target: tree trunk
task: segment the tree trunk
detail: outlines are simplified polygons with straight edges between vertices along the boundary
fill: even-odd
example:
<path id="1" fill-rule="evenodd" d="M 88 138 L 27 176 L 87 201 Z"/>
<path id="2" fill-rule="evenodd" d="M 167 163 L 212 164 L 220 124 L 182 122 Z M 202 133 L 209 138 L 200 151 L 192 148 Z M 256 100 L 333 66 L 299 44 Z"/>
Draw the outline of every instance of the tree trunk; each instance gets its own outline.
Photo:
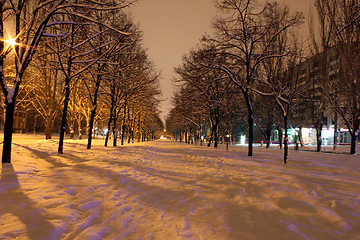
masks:
<path id="1" fill-rule="evenodd" d="M 130 116 L 130 109 L 128 106 L 127 111 L 127 115 L 128 121 L 127 119 L 128 123 L 128 133 L 127 131 L 128 142 L 130 145 L 132 130 L 132 122 Z"/>
<path id="2" fill-rule="evenodd" d="M 52 139 L 52 131 L 51 130 L 46 128 L 45 130 L 45 134 L 46 140 Z"/>
<path id="3" fill-rule="evenodd" d="M 248 156 L 252 156 L 253 154 L 253 126 L 254 122 L 252 105 L 251 104 L 251 100 L 249 95 L 247 91 L 244 91 L 243 94 L 245 98 L 246 103 L 248 112 Z"/>
<path id="4" fill-rule="evenodd" d="M 124 113 L 123 111 L 124 117 L 123 115 L 122 129 L 121 144 L 122 145 L 124 145 L 125 127 L 126 129 L 125 121 L 126 123 L 126 110 L 127 108 L 126 101 L 125 99 L 124 109 Z"/>
<path id="5" fill-rule="evenodd" d="M 211 144 L 213 137 L 214 131 L 213 133 L 213 128 L 211 128 L 211 133 L 209 138 L 208 145 L 206 146 L 210 147 L 211 145 Z"/>
<path id="6" fill-rule="evenodd" d="M 128 133 L 128 138 L 127 141 L 129 145 L 131 141 L 131 133 L 132 131 L 130 127 L 129 126 Z"/>
<path id="7" fill-rule="evenodd" d="M 287 115 L 284 115 L 284 128 L 285 132 L 284 141 L 284 164 L 288 163 L 287 162 L 288 154 L 288 138 L 287 127 L 288 129 L 287 122 Z"/>
<path id="8" fill-rule="evenodd" d="M 190 144 L 191 142 L 191 129 L 190 127 L 187 135 L 188 141 L 187 143 Z"/>
<path id="9" fill-rule="evenodd" d="M 39 116 L 36 115 L 34 118 L 33 132 L 34 136 L 36 133 L 37 118 Z"/>
<path id="10" fill-rule="evenodd" d="M 12 86 L 13 94 L 10 100 L 5 100 L 6 109 L 5 118 L 4 129 L 3 152 L 2 159 L 2 163 L 11 163 L 11 153 L 12 141 L 13 121 L 15 106 L 16 99 L 19 89 L 24 69 L 21 69 L 21 72 L 19 72 L 18 57 L 19 50 L 19 46 L 15 46 L 15 57 L 16 77 L 16 81 L 13 87 Z M 4 62 L 5 54 L 0 53 L 0 67 L 1 71 L 0 76 L 0 82 L 4 95 L 6 99 L 9 97 L 8 86 L 6 86 L 6 80 L 4 74 Z M 1 1 L 0 6 L 0 38 L 3 39 L 4 37 L 4 24 L 3 20 L 4 6 L 5 1 Z M 21 10 L 16 14 L 15 23 L 15 34 L 17 37 L 20 33 L 20 23 L 21 17 L 20 19 Z M 0 51 L 2 52 L 4 49 L 4 41 L 0 41 Z"/>
<path id="11" fill-rule="evenodd" d="M 133 125 L 132 132 L 131 141 L 133 144 L 135 140 L 135 136 L 134 127 Z M 133 124 L 135 124 L 134 122 Z"/>
<path id="12" fill-rule="evenodd" d="M 320 152 L 321 150 L 322 140 L 322 136 L 321 132 L 322 128 L 322 123 L 320 123 L 318 127 L 317 125 L 315 128 L 316 129 L 317 143 L 317 152 Z"/>
<path id="13" fill-rule="evenodd" d="M 112 118 L 112 111 L 110 114 L 110 118 L 109 118 L 107 131 L 106 135 L 105 142 L 104 146 L 107 146 L 110 132 L 112 120 L 113 116 Z"/>
<path id="14" fill-rule="evenodd" d="M 101 73 L 103 68 L 104 67 L 99 64 L 97 66 L 97 70 L 98 76 L 97 74 L 95 89 L 93 102 L 92 103 L 93 107 L 91 111 L 91 113 L 88 131 L 88 138 L 87 149 L 91 149 L 92 137 L 93 127 L 96 114 L 97 106 L 98 91 L 100 86 L 101 80 Z M 103 41 L 102 42 L 103 39 L 102 34 L 100 34 L 100 42 L 102 45 Z M 99 32 L 103 31 L 102 30 L 102 26 L 103 25 L 99 24 Z M 100 56 L 102 52 L 102 48 L 100 48 L 98 53 Z"/>
<path id="15" fill-rule="evenodd" d="M 218 126 L 219 122 L 217 117 L 216 119 L 216 123 L 214 127 L 213 133 L 215 134 L 213 134 L 214 140 L 214 148 L 217 148 L 218 147 L 219 139 Z"/>
<path id="16" fill-rule="evenodd" d="M 58 151 L 59 154 L 63 154 L 63 144 L 65 132 L 66 122 L 67 117 L 68 105 L 70 98 L 70 85 L 71 77 L 70 79 L 72 68 L 72 48 L 74 45 L 74 35 L 75 27 L 73 23 L 71 26 L 71 40 L 70 45 L 69 56 L 67 66 L 67 74 L 65 78 L 65 93 L 64 106 L 62 118 L 62 122 L 60 131 L 60 135 Z"/>
<path id="17" fill-rule="evenodd" d="M 79 134 L 78 139 L 81 140 L 82 139 L 82 135 L 81 130 L 82 132 L 81 125 L 81 119 L 79 119 L 77 120 L 78 132 L 78 136 Z"/>
<path id="18" fill-rule="evenodd" d="M 70 137 L 69 135 L 70 139 L 74 140 L 75 130 L 74 132 L 73 127 L 70 126 L 69 129 L 70 133 L 69 131 L 70 135 Z"/>
<path id="19" fill-rule="evenodd" d="M 116 124 L 117 120 L 115 115 L 113 122 L 113 145 L 114 147 L 117 146 L 117 133 Z"/>
<path id="20" fill-rule="evenodd" d="M 54 121 L 54 119 L 49 119 L 49 117 L 45 123 L 45 134 L 46 140 L 48 140 L 52 138 L 52 133 Z"/>
<path id="21" fill-rule="evenodd" d="M 303 147 L 304 147 L 304 143 L 302 135 L 302 127 L 299 127 L 298 135 L 299 137 L 300 146 Z"/>
<path id="22" fill-rule="evenodd" d="M 243 91 L 243 94 L 246 102 L 248 113 L 248 156 L 252 156 L 253 154 L 253 131 L 254 119 L 253 112 L 250 95 L 249 96 L 248 89 L 247 89 Z M 250 76 L 248 72 L 247 75 L 247 81 L 250 82 Z M 249 70 L 249 66 L 247 66 L 247 71 Z"/>
<path id="23" fill-rule="evenodd" d="M 218 146 L 218 134 L 216 130 L 214 132 L 214 148 L 217 148 Z"/>
<path id="24" fill-rule="evenodd" d="M 129 145 L 132 139 L 133 139 L 134 129 L 134 124 L 132 120 L 131 122 L 129 118 L 129 128 L 128 139 L 128 143 Z M 128 111 L 128 115 L 129 117 L 129 113 Z"/>
<path id="25" fill-rule="evenodd" d="M 105 140 L 105 145 L 103 146 L 107 146 L 110 132 L 111 126 L 111 124 L 114 118 L 115 101 L 115 91 L 116 89 L 115 82 L 112 82 L 111 91 L 111 100 L 110 115 L 108 123 L 108 129 Z"/>
<path id="26" fill-rule="evenodd" d="M 282 149 L 283 143 L 283 129 L 280 127 L 278 127 L 279 137 L 279 148 Z"/>
<path id="27" fill-rule="evenodd" d="M 249 111 L 248 120 L 248 151 L 248 156 L 252 156 L 253 154 L 253 120 L 254 122 L 252 110 L 250 107 L 248 110 Z"/>
<path id="28" fill-rule="evenodd" d="M 91 109 L 91 114 L 90 119 L 88 131 L 88 138 L 87 149 L 91 149 L 92 140 L 92 136 L 94 121 L 96 114 L 96 103 L 93 107 L 92 111 Z M 95 95 L 96 97 L 96 94 Z M 95 100 L 94 101 L 95 103 Z"/>
<path id="29" fill-rule="evenodd" d="M 351 143 L 350 154 L 352 154 L 357 155 L 358 153 L 358 145 L 359 133 L 359 129 L 358 129 L 354 131 L 353 132 L 351 135 Z"/>
<path id="30" fill-rule="evenodd" d="M 146 133 L 143 129 L 141 132 L 142 132 L 141 139 L 141 140 L 143 143 L 146 139 Z"/>
<path id="31" fill-rule="evenodd" d="M 270 148 L 271 140 L 271 128 L 269 125 L 266 130 L 266 148 Z"/>
<path id="32" fill-rule="evenodd" d="M 192 133 L 191 135 L 192 131 L 192 128 L 189 128 L 188 139 L 188 143 L 191 144 L 189 143 L 193 144 L 192 137 Z"/>
<path id="33" fill-rule="evenodd" d="M 4 129 L 3 151 L 2 158 L 2 163 L 11 163 L 11 155 L 12 139 L 13 123 L 13 119 L 15 107 L 15 103 L 14 99 L 11 103 L 7 103 L 6 106 L 6 111 Z"/>
<path id="34" fill-rule="evenodd" d="M 142 135 L 141 131 L 141 127 L 140 116 L 139 117 L 137 125 L 138 134 L 137 138 L 138 136 L 137 141 L 138 142 L 142 141 L 141 140 L 141 136 L 142 138 L 141 133 Z"/>
<path id="35" fill-rule="evenodd" d="M 20 133 L 23 134 L 21 133 L 25 132 L 26 128 L 27 118 L 27 112 L 24 113 L 25 117 L 24 115 L 23 121 L 21 125 L 21 128 Z"/>
<path id="36" fill-rule="evenodd" d="M 59 141 L 58 152 L 59 154 L 63 154 L 63 144 L 65 132 L 67 115 L 68 107 L 70 92 L 70 87 L 69 85 L 70 79 L 66 78 L 66 83 L 65 87 L 66 91 L 66 95 L 64 101 L 64 107 L 62 116 L 62 120 L 60 132 L 60 137 Z"/>

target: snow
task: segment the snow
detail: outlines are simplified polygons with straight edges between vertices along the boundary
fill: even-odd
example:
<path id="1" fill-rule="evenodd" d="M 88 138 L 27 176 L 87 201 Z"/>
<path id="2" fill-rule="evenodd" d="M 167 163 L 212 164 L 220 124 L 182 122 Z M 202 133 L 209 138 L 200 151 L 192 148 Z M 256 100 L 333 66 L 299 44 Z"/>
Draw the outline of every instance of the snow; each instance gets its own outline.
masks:
<path id="1" fill-rule="evenodd" d="M 163 140 L 115 147 L 103 147 L 103 139 L 94 139 L 92 150 L 86 150 L 86 140 L 64 140 L 64 155 L 57 155 L 57 140 L 44 140 L 39 137 L 27 135 L 14 135 L 13 143 L 12 164 L 1 165 L 0 196 L 0 239 L 271 239 L 360 239 L 360 157 L 349 155 L 289 151 L 289 164 L 282 164 L 282 152 L 277 149 L 254 148 L 254 157 L 247 157 L 247 148 L 230 146 L 227 153 L 223 145 L 216 149 Z"/>

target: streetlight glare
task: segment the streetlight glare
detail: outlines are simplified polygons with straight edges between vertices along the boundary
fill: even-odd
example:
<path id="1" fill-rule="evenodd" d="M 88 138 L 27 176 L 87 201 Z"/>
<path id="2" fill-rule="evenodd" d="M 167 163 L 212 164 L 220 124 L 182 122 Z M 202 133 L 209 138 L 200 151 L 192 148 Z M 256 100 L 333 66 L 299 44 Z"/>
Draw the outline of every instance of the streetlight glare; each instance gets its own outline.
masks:
<path id="1" fill-rule="evenodd" d="M 9 38 L 9 39 L 5 41 L 7 42 L 9 47 L 14 48 L 15 46 L 16 44 L 17 46 L 16 40 L 10 37 Z"/>
<path id="2" fill-rule="evenodd" d="M 15 46 L 20 45 L 20 44 L 16 42 L 16 39 L 18 38 L 13 38 L 9 36 L 8 39 L 4 39 L 0 41 L 2 41 L 6 43 L 7 43 L 7 45 L 1 54 L 2 55 L 4 54 L 5 55 L 11 51 L 11 50 L 15 50 Z"/>

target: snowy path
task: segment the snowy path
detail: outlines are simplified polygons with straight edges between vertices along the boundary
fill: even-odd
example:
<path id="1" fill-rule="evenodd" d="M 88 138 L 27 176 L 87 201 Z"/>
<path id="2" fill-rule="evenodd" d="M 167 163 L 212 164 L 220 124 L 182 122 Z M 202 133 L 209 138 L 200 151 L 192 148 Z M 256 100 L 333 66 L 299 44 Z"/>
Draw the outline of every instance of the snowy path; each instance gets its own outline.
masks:
<path id="1" fill-rule="evenodd" d="M 216 149 L 167 141 L 140 143 L 115 148 L 102 146 L 103 140 L 96 140 L 92 150 L 86 150 L 86 141 L 66 141 L 63 155 L 56 154 L 57 141 L 49 141 L 19 137 L 14 139 L 13 154 L 13 165 L 3 165 L 0 183 L 0 239 L 205 239 L 360 239 L 360 156 L 355 156 L 291 151 L 288 165 L 282 165 L 282 153 L 276 149 L 269 150 L 255 149 L 254 157 L 247 157 L 245 148 L 231 147 L 229 152 L 224 151 L 224 146 Z"/>

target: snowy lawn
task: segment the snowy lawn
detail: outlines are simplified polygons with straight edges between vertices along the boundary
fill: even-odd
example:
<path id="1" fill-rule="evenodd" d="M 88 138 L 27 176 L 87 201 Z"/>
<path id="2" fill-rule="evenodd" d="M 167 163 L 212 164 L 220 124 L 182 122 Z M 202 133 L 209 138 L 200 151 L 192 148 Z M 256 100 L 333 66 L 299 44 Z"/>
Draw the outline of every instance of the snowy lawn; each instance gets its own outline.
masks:
<path id="1" fill-rule="evenodd" d="M 248 157 L 246 148 L 230 146 L 228 153 L 223 145 L 216 149 L 168 141 L 159 141 L 104 148 L 102 139 L 95 140 L 93 150 L 86 150 L 86 140 L 66 140 L 63 155 L 57 155 L 57 141 L 16 135 L 13 142 L 13 165 L 6 164 L 1 166 L 0 195 L 0 239 L 198 239 L 325 239 L 360 239 L 360 156 L 289 151 L 289 164 L 282 165 L 282 152 L 276 149 L 266 150 L 254 148 L 254 157 Z"/>

